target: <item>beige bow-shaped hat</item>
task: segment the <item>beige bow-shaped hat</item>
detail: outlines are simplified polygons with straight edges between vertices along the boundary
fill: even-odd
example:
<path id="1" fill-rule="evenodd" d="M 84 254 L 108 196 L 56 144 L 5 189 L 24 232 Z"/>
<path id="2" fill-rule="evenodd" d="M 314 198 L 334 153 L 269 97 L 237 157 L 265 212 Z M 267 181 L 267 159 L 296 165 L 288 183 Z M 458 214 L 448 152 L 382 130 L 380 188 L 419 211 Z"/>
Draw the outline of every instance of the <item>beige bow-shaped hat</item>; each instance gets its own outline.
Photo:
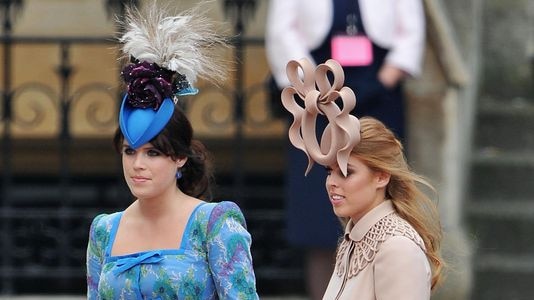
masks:
<path id="1" fill-rule="evenodd" d="M 311 170 L 314 162 L 324 166 L 330 166 L 337 162 L 343 174 L 347 176 L 347 167 L 349 156 L 353 148 L 360 140 L 360 124 L 358 119 L 349 113 L 355 108 L 356 98 L 354 93 L 349 87 L 343 87 L 344 81 L 344 71 L 338 62 L 331 59 L 319 65 L 314 69 L 312 64 L 307 59 L 291 60 L 287 65 L 286 72 L 291 85 L 283 89 L 281 97 L 283 106 L 293 115 L 294 120 L 289 129 L 289 138 L 291 143 L 306 154 L 308 158 L 308 164 L 305 175 Z M 316 134 L 316 122 L 318 115 L 323 115 L 328 119 L 329 123 L 322 134 L 321 140 L 319 145 Z M 342 109 L 334 102 L 341 97 Z M 332 73 L 333 83 L 328 78 L 328 73 Z M 298 76 L 300 69 L 302 76 Z M 299 100 L 303 105 L 297 104 Z"/>

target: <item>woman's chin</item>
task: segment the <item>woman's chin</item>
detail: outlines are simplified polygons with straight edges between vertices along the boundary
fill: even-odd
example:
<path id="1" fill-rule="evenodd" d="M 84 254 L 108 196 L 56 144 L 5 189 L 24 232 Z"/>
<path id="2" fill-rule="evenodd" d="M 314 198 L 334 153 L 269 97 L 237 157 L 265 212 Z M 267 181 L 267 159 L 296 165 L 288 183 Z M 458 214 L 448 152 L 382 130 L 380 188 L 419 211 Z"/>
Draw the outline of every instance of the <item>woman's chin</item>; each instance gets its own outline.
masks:
<path id="1" fill-rule="evenodd" d="M 334 206 L 333 209 L 334 214 L 338 217 L 343 218 L 345 217 L 349 217 L 349 214 L 348 214 L 344 211 L 342 207 L 336 206 Z"/>

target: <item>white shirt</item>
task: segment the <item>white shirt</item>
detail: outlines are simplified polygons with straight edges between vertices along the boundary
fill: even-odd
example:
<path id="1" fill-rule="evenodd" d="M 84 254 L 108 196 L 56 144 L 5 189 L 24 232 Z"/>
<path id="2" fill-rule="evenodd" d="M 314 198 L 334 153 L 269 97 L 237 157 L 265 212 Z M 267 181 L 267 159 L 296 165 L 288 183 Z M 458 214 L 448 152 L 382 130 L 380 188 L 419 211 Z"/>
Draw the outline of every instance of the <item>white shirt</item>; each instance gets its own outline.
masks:
<path id="1" fill-rule="evenodd" d="M 320 46 L 328 34 L 333 22 L 333 0 L 270 0 L 267 20 L 265 41 L 267 58 L 274 77 L 280 88 L 289 85 L 286 75 L 286 66 L 288 60 L 306 58 L 313 62 L 310 51 Z M 414 76 L 419 75 L 424 47 L 425 24 L 422 0 L 359 0 L 360 10 L 364 26 L 367 34 L 372 41 L 379 46 L 390 50 L 386 58 L 386 62 L 395 66 Z"/>

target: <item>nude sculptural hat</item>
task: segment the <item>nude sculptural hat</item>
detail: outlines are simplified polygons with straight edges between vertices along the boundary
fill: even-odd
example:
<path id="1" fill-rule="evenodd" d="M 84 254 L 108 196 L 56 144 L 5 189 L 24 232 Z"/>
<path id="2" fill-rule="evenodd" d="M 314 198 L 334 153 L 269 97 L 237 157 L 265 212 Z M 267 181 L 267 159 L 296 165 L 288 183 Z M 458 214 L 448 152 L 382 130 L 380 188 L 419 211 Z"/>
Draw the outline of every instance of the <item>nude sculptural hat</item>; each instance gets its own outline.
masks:
<path id="1" fill-rule="evenodd" d="M 354 92 L 349 88 L 344 86 L 344 71 L 338 62 L 331 59 L 319 65 L 314 69 L 312 64 L 306 59 L 292 60 L 287 65 L 287 75 L 291 85 L 283 89 L 281 97 L 283 106 L 293 115 L 294 119 L 289 129 L 289 138 L 291 143 L 306 154 L 308 158 L 308 164 L 305 175 L 311 170 L 314 162 L 324 166 L 330 166 L 337 163 L 345 177 L 347 173 L 347 166 L 349 157 L 352 150 L 360 140 L 360 124 L 358 119 L 349 113 L 355 108 L 356 100 Z M 316 121 L 319 116 L 328 118 L 328 124 L 323 133 L 319 144 L 316 134 Z M 342 108 L 335 103 L 339 98 L 342 102 Z M 332 83 L 328 77 L 329 73 L 333 79 Z M 298 76 L 300 71 L 303 76 Z"/>

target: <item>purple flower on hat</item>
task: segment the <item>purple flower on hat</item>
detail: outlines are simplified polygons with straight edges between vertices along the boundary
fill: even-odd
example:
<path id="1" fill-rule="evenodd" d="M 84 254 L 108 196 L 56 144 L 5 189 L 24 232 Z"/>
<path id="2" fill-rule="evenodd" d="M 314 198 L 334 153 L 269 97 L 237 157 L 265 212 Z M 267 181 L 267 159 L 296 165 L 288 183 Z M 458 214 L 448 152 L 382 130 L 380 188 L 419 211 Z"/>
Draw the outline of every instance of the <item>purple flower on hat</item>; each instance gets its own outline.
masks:
<path id="1" fill-rule="evenodd" d="M 129 64 L 122 70 L 121 75 L 127 84 L 128 102 L 132 107 L 139 108 L 146 108 L 151 107 L 155 110 L 158 109 L 165 98 L 172 97 L 173 92 L 172 83 L 171 84 L 174 72 L 163 68 L 154 63 L 144 62 Z"/>

